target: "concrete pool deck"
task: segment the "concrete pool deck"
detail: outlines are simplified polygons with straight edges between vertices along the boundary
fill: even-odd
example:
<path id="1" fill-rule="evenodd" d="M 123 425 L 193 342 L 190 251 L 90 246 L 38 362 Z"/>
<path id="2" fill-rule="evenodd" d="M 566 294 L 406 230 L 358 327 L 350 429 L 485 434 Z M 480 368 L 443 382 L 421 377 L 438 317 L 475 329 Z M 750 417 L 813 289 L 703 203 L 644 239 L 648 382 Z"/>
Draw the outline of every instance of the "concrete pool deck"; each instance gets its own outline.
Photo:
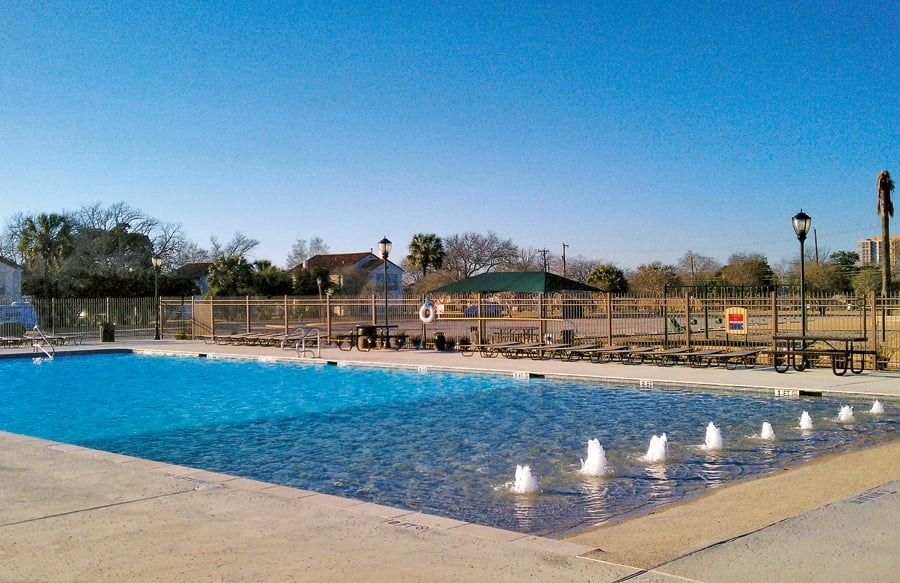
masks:
<path id="1" fill-rule="evenodd" d="M 736 483 L 643 516 L 610 524 L 561 540 L 542 538 L 209 472 L 0 432 L 0 581 L 510 581 L 528 578 L 538 581 L 881 581 L 894 577 L 900 568 L 897 550 L 900 539 L 900 440 L 850 453 L 827 457 L 770 475 Z M 836 377 L 828 369 L 778 374 L 769 367 L 734 370 L 517 360 L 421 351 L 344 352 L 328 347 L 317 360 L 432 369 L 463 370 L 610 380 L 628 379 L 647 384 L 684 383 L 743 388 L 771 393 L 803 390 L 883 396 L 895 407 L 900 396 L 900 373 L 872 372 Z M 296 359 L 295 354 L 274 348 L 218 346 L 194 342 L 149 341 L 64 347 L 61 351 L 123 348 L 187 354 Z M 16 353 L 18 349 L 4 349 L 0 355 Z"/>

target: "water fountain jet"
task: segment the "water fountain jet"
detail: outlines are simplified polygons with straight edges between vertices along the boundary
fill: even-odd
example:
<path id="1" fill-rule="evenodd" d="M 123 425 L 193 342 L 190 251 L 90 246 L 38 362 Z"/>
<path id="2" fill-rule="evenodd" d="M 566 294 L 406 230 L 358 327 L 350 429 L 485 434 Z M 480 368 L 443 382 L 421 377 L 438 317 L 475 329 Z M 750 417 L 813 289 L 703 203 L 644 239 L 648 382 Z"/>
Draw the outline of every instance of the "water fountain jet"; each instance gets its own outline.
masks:
<path id="1" fill-rule="evenodd" d="M 850 422 L 854 421 L 853 406 L 845 405 L 841 407 L 838 416 L 838 422 Z"/>
<path id="2" fill-rule="evenodd" d="M 580 473 L 588 475 L 598 476 L 606 474 L 607 470 L 607 463 L 604 449 L 598 439 L 591 439 L 588 443 L 588 447 L 587 460 L 581 460 L 581 466 Z"/>
<path id="3" fill-rule="evenodd" d="M 537 480 L 533 475 L 529 465 L 517 465 L 514 484 L 512 485 L 511 490 L 514 493 L 522 494 L 535 492 L 539 490 L 539 484 Z"/>
<path id="4" fill-rule="evenodd" d="M 869 412 L 871 414 L 884 414 L 884 406 L 880 401 L 876 399 L 873 404 Z"/>
<path id="5" fill-rule="evenodd" d="M 703 448 L 707 450 L 719 450 L 724 447 L 724 443 L 720 429 L 715 426 L 713 422 L 710 422 L 706 430 L 705 442 Z"/>
<path id="6" fill-rule="evenodd" d="M 660 436 L 655 435 L 651 437 L 650 445 L 645 456 L 641 457 L 642 461 L 649 462 L 662 462 L 666 459 L 667 445 L 667 437 L 665 433 Z"/>
<path id="7" fill-rule="evenodd" d="M 803 411 L 803 412 L 800 418 L 800 423 L 799 427 L 803 430 L 813 430 L 813 422 L 811 417 L 807 411 Z"/>
<path id="8" fill-rule="evenodd" d="M 761 431 L 760 436 L 761 439 L 770 440 L 775 440 L 775 434 L 772 425 L 768 422 L 763 422 Z"/>

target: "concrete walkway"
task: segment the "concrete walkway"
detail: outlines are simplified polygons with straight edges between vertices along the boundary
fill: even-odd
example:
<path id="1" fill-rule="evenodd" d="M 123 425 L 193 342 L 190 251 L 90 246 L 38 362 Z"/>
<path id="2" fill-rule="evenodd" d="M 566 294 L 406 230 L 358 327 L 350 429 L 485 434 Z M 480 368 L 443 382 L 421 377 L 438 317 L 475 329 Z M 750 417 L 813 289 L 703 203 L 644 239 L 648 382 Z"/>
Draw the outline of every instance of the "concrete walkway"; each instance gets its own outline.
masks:
<path id="1" fill-rule="evenodd" d="M 771 476 L 739 482 L 645 516 L 609 525 L 563 540 L 545 539 L 321 494 L 0 432 L 0 581 L 516 581 L 526 578 L 537 581 L 885 581 L 900 572 L 897 549 L 900 529 L 900 441 L 819 460 Z M 422 351 L 343 352 L 328 347 L 318 360 L 376 365 L 602 379 L 631 379 L 647 384 L 684 383 L 734 387 L 764 392 L 803 390 L 885 396 L 887 407 L 900 407 L 900 374 L 875 372 L 837 377 L 826 369 L 779 375 L 767 367 L 748 370 L 701 369 L 482 358 Z M 104 345 L 113 348 L 256 358 L 297 358 L 276 348 L 235 347 L 166 341 Z M 102 348 L 88 345 L 63 351 Z"/>

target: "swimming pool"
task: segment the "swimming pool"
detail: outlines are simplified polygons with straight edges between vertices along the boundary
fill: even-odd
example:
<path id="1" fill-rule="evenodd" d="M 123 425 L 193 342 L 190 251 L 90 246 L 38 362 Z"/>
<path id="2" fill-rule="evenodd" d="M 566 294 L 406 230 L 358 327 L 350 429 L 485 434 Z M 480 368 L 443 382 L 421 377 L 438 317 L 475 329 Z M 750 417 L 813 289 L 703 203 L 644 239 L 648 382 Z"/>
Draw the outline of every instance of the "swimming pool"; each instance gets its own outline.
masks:
<path id="1" fill-rule="evenodd" d="M 867 414 L 872 400 L 800 398 L 780 399 L 755 394 L 645 388 L 499 376 L 370 368 L 134 355 L 64 356 L 52 360 L 0 360 L 0 429 L 80 445 L 323 492 L 535 534 L 548 535 L 566 533 L 630 513 L 641 512 L 730 480 L 767 473 L 820 455 L 895 439 L 898 425 L 896 402 L 887 402 L 884 415 Z M 598 478 L 578 474 L 590 438 L 598 438 L 606 449 L 611 473 Z M 508 491 L 518 464 L 529 464 L 540 482 L 541 492 L 521 496 Z M 652 435 L 666 432 L 670 448 L 664 465 L 641 462 Z M 719 452 L 703 450 L 705 430 L 711 420 L 722 430 L 726 447 Z M 756 439 L 764 420 L 774 425 L 775 441 Z M 807 410 L 815 421 L 813 431 L 800 431 L 797 420 Z M 837 421 L 840 405 L 854 405 L 854 422 Z"/>

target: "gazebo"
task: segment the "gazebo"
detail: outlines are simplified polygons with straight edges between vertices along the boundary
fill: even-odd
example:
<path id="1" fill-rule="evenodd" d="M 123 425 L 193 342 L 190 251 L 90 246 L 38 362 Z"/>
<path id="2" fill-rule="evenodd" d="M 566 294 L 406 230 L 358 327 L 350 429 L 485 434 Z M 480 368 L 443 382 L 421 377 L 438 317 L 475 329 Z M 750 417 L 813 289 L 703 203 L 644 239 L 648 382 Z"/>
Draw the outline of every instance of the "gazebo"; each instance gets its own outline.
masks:
<path id="1" fill-rule="evenodd" d="M 567 291 L 578 291 L 599 292 L 604 291 L 594 287 L 544 271 L 540 272 L 491 272 L 481 274 L 431 290 L 431 294 L 444 293 L 487 293 L 510 292 L 533 293 L 543 294 Z"/>
<path id="2" fill-rule="evenodd" d="M 474 312 L 479 315 L 484 313 L 481 308 L 481 294 L 487 294 L 507 292 L 518 293 L 537 294 L 539 335 L 543 339 L 547 331 L 547 320 L 544 316 L 545 310 L 545 296 L 549 294 L 571 292 L 602 292 L 603 290 L 577 281 L 559 276 L 545 271 L 540 272 L 491 272 L 478 275 L 434 289 L 429 294 L 471 293 L 477 295 L 478 309 Z M 583 304 L 575 301 L 568 305 L 563 299 L 562 318 L 573 319 L 582 317 Z M 478 332 L 479 338 L 484 338 L 486 330 L 485 318 L 479 318 Z M 574 330 L 562 330 L 561 335 L 568 340 L 574 334 Z"/>

